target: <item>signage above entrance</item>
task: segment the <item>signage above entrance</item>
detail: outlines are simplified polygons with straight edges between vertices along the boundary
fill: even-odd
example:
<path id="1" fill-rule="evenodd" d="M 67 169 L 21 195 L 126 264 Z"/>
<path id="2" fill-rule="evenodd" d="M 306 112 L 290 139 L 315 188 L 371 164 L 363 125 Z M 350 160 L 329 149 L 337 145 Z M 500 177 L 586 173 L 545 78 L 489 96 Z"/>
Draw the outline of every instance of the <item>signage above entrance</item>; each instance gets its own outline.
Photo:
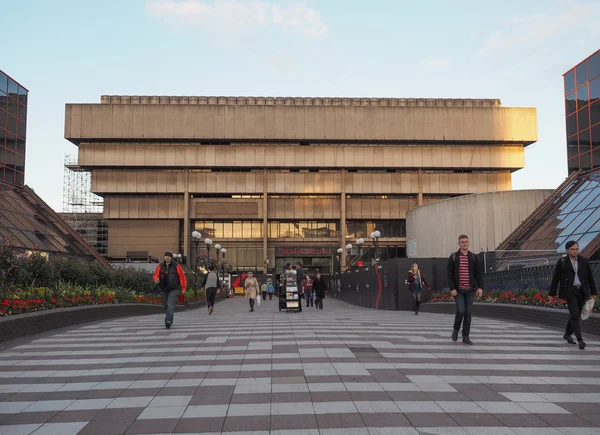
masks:
<path id="1" fill-rule="evenodd" d="M 279 257 L 321 257 L 325 256 L 326 257 L 331 256 L 332 252 L 332 249 L 328 247 L 276 247 L 276 256 Z"/>

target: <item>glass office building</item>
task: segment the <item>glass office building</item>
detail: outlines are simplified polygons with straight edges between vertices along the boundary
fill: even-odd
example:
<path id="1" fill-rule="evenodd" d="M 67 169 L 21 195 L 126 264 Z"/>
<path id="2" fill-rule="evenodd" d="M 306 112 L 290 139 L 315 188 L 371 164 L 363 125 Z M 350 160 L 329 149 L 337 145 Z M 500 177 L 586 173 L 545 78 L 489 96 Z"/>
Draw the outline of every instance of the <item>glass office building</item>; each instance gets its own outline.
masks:
<path id="1" fill-rule="evenodd" d="M 565 253 L 565 244 L 570 240 L 578 242 L 582 255 L 596 259 L 600 253 L 600 49 L 564 74 L 564 82 L 569 176 L 540 207 L 539 207 L 498 247 L 499 251 L 508 251 L 512 254 L 502 252 L 497 256 L 498 260 L 518 252 L 518 257 L 553 257 L 547 254 L 554 250 L 556 257 Z"/>
<path id="2" fill-rule="evenodd" d="M 584 170 L 600 167 L 600 50 L 599 50 L 564 74 L 564 83 L 566 118 L 568 166 L 569 171 Z"/>
<path id="3" fill-rule="evenodd" d="M 10 77 L 2 71 L 0 71 L 0 179 L 9 183 L 24 186 L 25 151 L 26 149 L 26 132 L 27 110 L 28 90 Z"/>

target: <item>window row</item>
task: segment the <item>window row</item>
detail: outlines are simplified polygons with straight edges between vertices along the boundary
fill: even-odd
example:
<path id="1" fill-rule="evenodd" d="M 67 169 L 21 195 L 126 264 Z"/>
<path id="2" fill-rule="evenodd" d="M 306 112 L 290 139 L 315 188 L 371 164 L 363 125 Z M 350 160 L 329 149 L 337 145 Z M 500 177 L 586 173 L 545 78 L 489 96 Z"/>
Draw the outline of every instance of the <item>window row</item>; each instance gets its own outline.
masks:
<path id="1" fill-rule="evenodd" d="M 600 77 L 599 77 L 584 85 L 575 91 L 565 96 L 566 112 L 568 115 L 599 100 L 600 100 Z"/>
<path id="2" fill-rule="evenodd" d="M 4 73 L 0 70 L 0 95 L 8 95 L 20 101 L 26 105 L 28 92 L 25 88 L 10 78 Z"/>
<path id="3" fill-rule="evenodd" d="M 352 238 L 368 238 L 372 232 L 376 230 L 380 231 L 382 237 L 401 238 L 406 236 L 406 223 L 405 219 L 400 219 L 396 220 L 372 221 L 347 221 L 347 237 Z"/>
<path id="4" fill-rule="evenodd" d="M 589 107 L 583 108 L 576 113 L 571 115 L 566 118 L 567 137 L 570 137 L 594 125 L 600 124 L 600 101 L 599 101 Z"/>
<path id="5" fill-rule="evenodd" d="M 5 96 L 0 93 L 0 109 L 5 111 L 17 118 L 21 120 L 26 121 L 27 115 L 27 106 L 19 103 L 15 99 Z"/>
<path id="6" fill-rule="evenodd" d="M 202 239 L 207 238 L 207 237 L 216 240 L 230 238 L 263 238 L 263 221 L 196 221 L 194 224 L 194 228 L 202 234 Z"/>
<path id="7" fill-rule="evenodd" d="M 17 120 L 17 118 L 0 109 L 0 129 L 4 129 L 11 133 L 26 139 L 26 122 L 21 120 Z"/>
<path id="8" fill-rule="evenodd" d="M 0 128 L 0 154 L 6 149 L 8 151 L 14 152 L 23 156 L 25 156 L 25 139 L 18 138 L 4 139 L 2 137 L 2 131 Z"/>
<path id="9" fill-rule="evenodd" d="M 10 168 L 19 172 L 24 172 L 25 162 L 25 157 L 14 153 L 10 151 L 6 151 L 2 148 L 0 148 L 0 166 L 5 166 Z"/>
<path id="10" fill-rule="evenodd" d="M 9 183 L 14 184 L 21 186 L 24 185 L 24 173 L 16 171 L 11 167 L 4 167 L 0 164 L 0 179 Z"/>
<path id="11" fill-rule="evenodd" d="M 600 50 L 585 61 L 565 74 L 564 78 L 565 90 L 565 94 L 568 94 L 586 82 L 593 80 L 595 77 L 600 76 Z"/>
<path id="12" fill-rule="evenodd" d="M 338 227 L 339 225 L 337 221 L 270 221 L 268 224 L 268 238 L 334 238 L 340 236 Z"/>

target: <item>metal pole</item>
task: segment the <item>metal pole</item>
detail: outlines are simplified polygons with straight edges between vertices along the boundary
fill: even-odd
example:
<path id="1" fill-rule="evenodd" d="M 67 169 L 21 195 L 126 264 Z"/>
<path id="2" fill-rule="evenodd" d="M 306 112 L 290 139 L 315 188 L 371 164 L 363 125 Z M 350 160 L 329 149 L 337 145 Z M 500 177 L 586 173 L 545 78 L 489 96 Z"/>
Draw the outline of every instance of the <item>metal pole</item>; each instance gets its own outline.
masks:
<path id="1" fill-rule="evenodd" d="M 195 239 L 195 250 L 196 256 L 195 260 L 194 281 L 194 297 L 197 297 L 198 278 L 199 260 L 199 240 Z"/>

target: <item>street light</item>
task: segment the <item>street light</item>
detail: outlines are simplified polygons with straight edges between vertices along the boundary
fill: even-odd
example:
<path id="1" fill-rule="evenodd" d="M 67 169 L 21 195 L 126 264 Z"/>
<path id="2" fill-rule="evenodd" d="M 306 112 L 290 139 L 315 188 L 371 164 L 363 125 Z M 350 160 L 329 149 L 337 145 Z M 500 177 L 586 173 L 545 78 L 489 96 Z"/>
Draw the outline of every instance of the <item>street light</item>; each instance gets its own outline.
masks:
<path id="1" fill-rule="evenodd" d="M 181 254 L 177 254 L 177 260 L 179 264 L 182 264 L 182 256 Z"/>
<path id="2" fill-rule="evenodd" d="M 375 263 L 378 263 L 379 259 L 378 246 L 378 238 L 382 236 L 381 235 L 380 231 L 376 230 L 370 234 L 370 238 L 373 240 L 375 249 Z"/>
<path id="3" fill-rule="evenodd" d="M 197 294 L 197 290 L 198 272 L 200 260 L 199 253 L 199 244 L 201 237 L 201 233 L 197 231 L 193 231 L 191 235 L 193 240 L 195 244 L 195 258 L 194 281 L 194 295 L 196 298 Z"/>
<path id="4" fill-rule="evenodd" d="M 224 291 L 225 291 L 224 284 L 224 273 L 225 257 L 227 250 L 226 248 L 221 248 L 220 250 L 222 254 L 222 264 L 221 262 L 222 279 L 221 284 Z"/>
<path id="5" fill-rule="evenodd" d="M 207 257 L 210 262 L 210 248 L 213 242 L 210 238 L 206 238 L 204 241 L 205 245 L 206 243 L 207 251 Z"/>
<path id="6" fill-rule="evenodd" d="M 217 243 L 218 244 L 215 244 L 216 255 L 217 265 L 217 269 L 218 271 L 219 261 L 219 257 L 220 253 L 221 245 Z"/>
<path id="7" fill-rule="evenodd" d="M 358 238 L 356 242 L 359 247 L 359 258 L 358 256 L 359 261 L 361 261 L 362 255 L 362 246 L 364 243 L 364 239 L 362 238 Z"/>
<path id="8" fill-rule="evenodd" d="M 352 247 L 352 244 L 347 244 L 345 247 L 347 251 L 346 264 L 346 268 L 349 269 L 350 256 Z"/>

